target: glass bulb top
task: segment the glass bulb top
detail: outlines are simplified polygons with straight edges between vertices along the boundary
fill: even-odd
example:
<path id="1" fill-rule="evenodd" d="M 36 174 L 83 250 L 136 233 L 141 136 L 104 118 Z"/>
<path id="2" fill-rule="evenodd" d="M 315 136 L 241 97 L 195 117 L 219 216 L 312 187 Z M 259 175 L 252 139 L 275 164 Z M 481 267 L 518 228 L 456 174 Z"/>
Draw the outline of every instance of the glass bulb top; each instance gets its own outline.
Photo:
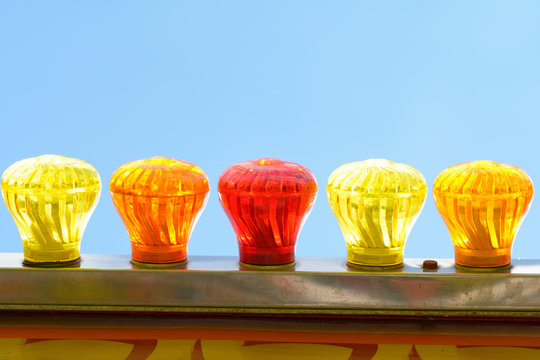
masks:
<path id="1" fill-rule="evenodd" d="M 313 174 L 306 168 L 298 164 L 271 158 L 262 158 L 256 160 L 241 162 L 234 165 L 225 170 L 220 177 L 218 189 L 220 193 L 246 193 L 255 196 L 260 196 L 281 194 L 286 195 L 302 195 L 317 192 L 317 183 Z"/>
<path id="2" fill-rule="evenodd" d="M 528 195 L 532 196 L 533 190 L 533 185 L 531 179 L 524 171 L 517 167 L 512 165 L 502 164 L 491 161 L 481 160 L 455 165 L 448 168 L 439 174 L 435 181 L 433 190 L 434 194 L 461 195 L 476 197 L 493 197 L 493 198 L 517 195 Z"/>
<path id="3" fill-rule="evenodd" d="M 191 163 L 181 160 L 162 157 L 154 157 L 146 159 L 138 160 L 127 163 L 118 168 L 113 175 L 110 182 L 110 192 L 135 196 L 158 197 L 168 197 L 208 193 L 210 189 L 208 178 L 202 169 Z"/>
<path id="4" fill-rule="evenodd" d="M 409 165 L 393 162 L 383 159 L 372 159 L 363 161 L 349 163 L 342 166 L 335 170 L 329 177 L 327 188 L 330 191 L 346 192 L 350 193 L 361 194 L 365 196 L 382 197 L 412 196 L 425 197 L 427 193 L 426 181 L 421 173 Z"/>
<path id="5" fill-rule="evenodd" d="M 10 166 L 4 173 L 2 177 L 1 185 L 3 192 L 8 192 L 31 195 L 49 195 L 57 193 L 61 194 L 85 192 L 99 192 L 101 188 L 101 183 L 99 174 L 96 169 L 86 162 L 81 160 L 57 155 L 44 155 L 26 159 L 17 162 Z"/>

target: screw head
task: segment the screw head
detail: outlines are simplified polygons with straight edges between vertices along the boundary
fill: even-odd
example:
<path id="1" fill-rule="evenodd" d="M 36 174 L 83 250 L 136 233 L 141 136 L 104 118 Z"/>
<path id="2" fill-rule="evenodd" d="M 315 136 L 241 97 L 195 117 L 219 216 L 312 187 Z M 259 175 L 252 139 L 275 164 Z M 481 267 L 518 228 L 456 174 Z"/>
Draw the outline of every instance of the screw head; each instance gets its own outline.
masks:
<path id="1" fill-rule="evenodd" d="M 422 268 L 425 270 L 437 270 L 438 266 L 438 262 L 434 260 L 425 260 L 423 263 Z"/>

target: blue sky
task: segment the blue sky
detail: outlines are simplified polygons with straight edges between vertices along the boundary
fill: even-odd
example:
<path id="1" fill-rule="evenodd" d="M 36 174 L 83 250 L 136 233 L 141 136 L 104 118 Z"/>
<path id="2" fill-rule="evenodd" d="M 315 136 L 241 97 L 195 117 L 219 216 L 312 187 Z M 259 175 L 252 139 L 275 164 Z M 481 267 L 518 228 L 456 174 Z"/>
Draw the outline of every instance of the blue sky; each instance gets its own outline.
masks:
<path id="1" fill-rule="evenodd" d="M 215 193 L 220 172 L 236 162 L 264 157 L 274 157 L 303 164 L 316 175 L 320 190 L 315 206 L 300 235 L 297 252 L 301 256 L 345 256 L 345 244 L 326 199 L 324 188 L 329 174 L 343 163 L 378 157 L 409 164 L 425 174 L 430 192 L 436 175 L 448 166 L 461 162 L 484 159 L 513 164 L 525 170 L 534 180 L 540 179 L 538 134 L 540 130 L 540 3 L 535 1 L 228 1 L 96 1 L 0 2 L 0 120 L 4 136 L 0 144 L 0 170 L 23 158 L 50 153 L 80 158 L 97 167 L 105 186 L 101 199 L 82 241 L 83 253 L 130 253 L 128 235 L 112 205 L 107 185 L 114 170 L 127 161 L 158 155 L 173 157 L 196 163 L 208 174 L 212 188 L 209 202 L 190 240 L 190 255 L 235 255 L 237 251 L 234 234 Z M 454 257 L 450 238 L 430 195 L 406 246 L 405 257 Z M 535 199 L 516 239 L 514 257 L 540 258 L 540 211 Z M 0 252 L 20 252 L 23 248 L 16 228 L 5 206 L 0 207 Z"/>

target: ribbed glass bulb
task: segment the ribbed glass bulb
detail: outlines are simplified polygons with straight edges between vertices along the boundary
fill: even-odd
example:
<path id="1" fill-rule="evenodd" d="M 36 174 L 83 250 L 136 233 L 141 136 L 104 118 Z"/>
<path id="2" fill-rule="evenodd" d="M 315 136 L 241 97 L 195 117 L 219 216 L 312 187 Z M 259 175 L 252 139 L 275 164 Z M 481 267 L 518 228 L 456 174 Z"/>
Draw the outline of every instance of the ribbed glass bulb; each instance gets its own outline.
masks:
<path id="1" fill-rule="evenodd" d="M 314 176 L 308 169 L 298 164 L 270 158 L 263 158 L 257 160 L 242 162 L 234 165 L 225 170 L 219 179 L 218 192 L 222 206 L 230 221 L 237 236 L 241 263 L 259 266 L 292 264 L 295 260 L 295 249 L 298 235 L 315 201 L 317 192 L 317 184 Z"/>
<path id="2" fill-rule="evenodd" d="M 113 202 L 128 231 L 132 247 L 132 256 L 133 260 L 144 263 L 174 263 L 181 262 L 187 259 L 187 245 L 193 229 L 207 202 L 210 189 L 208 178 L 203 170 L 191 163 L 180 160 L 163 157 L 148 158 L 127 163 L 117 169 L 110 180 L 110 190 Z"/>
<path id="3" fill-rule="evenodd" d="M 436 206 L 447 226 L 453 242 L 455 251 L 455 260 L 457 264 L 470 267 L 496 267 L 511 264 L 511 250 L 514 238 L 527 212 L 533 196 L 533 187 L 531 179 L 524 171 L 514 166 L 488 161 L 475 161 L 449 167 L 438 175 L 434 183 L 433 192 Z"/>
<path id="4" fill-rule="evenodd" d="M 98 202 L 101 189 L 101 183 L 99 175 L 95 168 L 81 160 L 55 155 L 45 155 L 19 161 L 10 166 L 3 174 L 1 184 L 4 201 L 13 217 L 22 237 L 25 261 L 29 263 L 41 264 L 70 262 L 76 260 L 80 257 L 80 242 L 87 224 Z"/>
<path id="5" fill-rule="evenodd" d="M 403 262 L 403 249 L 408 236 L 423 207 L 427 192 L 427 186 L 424 178 L 420 172 L 408 165 L 392 162 L 382 159 L 372 159 L 343 165 L 334 171 L 329 177 L 327 187 L 327 194 L 330 205 L 337 219 L 345 238 L 347 249 L 347 260 L 351 265 L 374 266 L 387 266 L 398 265 Z"/>

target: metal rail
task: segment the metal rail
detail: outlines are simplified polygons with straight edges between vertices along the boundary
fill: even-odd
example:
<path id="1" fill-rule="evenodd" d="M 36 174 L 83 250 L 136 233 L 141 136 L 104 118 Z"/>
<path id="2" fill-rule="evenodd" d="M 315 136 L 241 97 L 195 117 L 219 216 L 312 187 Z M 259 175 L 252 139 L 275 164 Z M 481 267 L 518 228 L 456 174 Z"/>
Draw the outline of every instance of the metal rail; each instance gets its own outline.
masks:
<path id="1" fill-rule="evenodd" d="M 365 271 L 348 268 L 342 258 L 298 258 L 295 270 L 262 271 L 246 270 L 239 267 L 236 257 L 219 257 L 191 256 L 186 268 L 160 269 L 138 268 L 130 263 L 129 255 L 84 255 L 80 268 L 60 268 L 50 269 L 22 267 L 22 254 L 0 253 L 0 310 L 113 311 L 236 313 L 326 314 L 420 316 L 454 316 L 540 317 L 540 260 L 514 260 L 512 268 L 497 272 L 486 273 L 468 272 L 455 268 L 452 260 L 438 259 L 439 268 L 434 271 L 423 271 L 421 259 L 406 259 L 404 268 L 388 271 Z"/>

